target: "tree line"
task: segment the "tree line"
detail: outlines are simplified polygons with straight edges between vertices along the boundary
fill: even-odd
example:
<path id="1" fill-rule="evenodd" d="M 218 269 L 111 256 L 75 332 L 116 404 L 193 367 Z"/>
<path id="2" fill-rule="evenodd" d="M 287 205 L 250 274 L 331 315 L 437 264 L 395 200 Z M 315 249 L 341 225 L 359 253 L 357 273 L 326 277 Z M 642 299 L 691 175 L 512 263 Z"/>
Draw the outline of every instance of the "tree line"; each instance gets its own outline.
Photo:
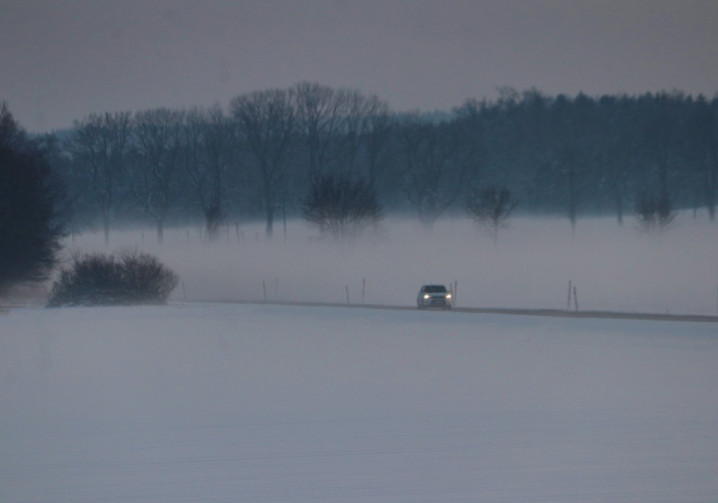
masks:
<path id="1" fill-rule="evenodd" d="M 718 185 L 718 97 L 709 100 L 702 96 L 694 97 L 679 92 L 625 96 L 604 96 L 592 98 L 583 94 L 570 98 L 563 95 L 547 97 L 535 90 L 519 93 L 507 88 L 496 103 L 467 102 L 459 111 L 460 116 L 482 128 L 490 151 L 487 177 L 516 190 L 524 209 L 564 213 L 574 226 L 579 213 L 613 213 L 620 225 L 627 213 L 633 213 L 650 200 L 678 208 L 705 208 L 711 220 L 715 220 Z"/>
<path id="2" fill-rule="evenodd" d="M 315 207 L 323 200 L 341 201 L 340 194 L 371 208 L 371 219 L 388 212 L 414 213 L 427 227 L 446 214 L 470 211 L 481 194 L 502 194 L 503 205 L 525 212 L 565 215 L 573 227 L 583 214 L 614 214 L 619 224 L 651 200 L 675 208 L 705 208 L 714 221 L 718 191 L 718 100 L 676 92 L 627 96 L 548 96 L 536 90 L 501 89 L 497 100 L 469 100 L 449 113 L 398 113 L 376 96 L 304 82 L 289 88 L 257 91 L 239 95 L 226 106 L 180 110 L 159 108 L 135 112 L 103 112 L 75 121 L 71 129 L 57 133 L 48 159 L 68 189 L 74 211 L 72 226 L 102 224 L 107 240 L 114 221 L 148 219 L 155 224 L 159 241 L 166 223 L 202 219 L 209 238 L 215 236 L 223 223 L 263 217 L 267 235 L 272 235 L 277 221 L 294 215 L 321 216 L 328 210 Z M 318 228 L 343 228 L 325 221 Z"/>

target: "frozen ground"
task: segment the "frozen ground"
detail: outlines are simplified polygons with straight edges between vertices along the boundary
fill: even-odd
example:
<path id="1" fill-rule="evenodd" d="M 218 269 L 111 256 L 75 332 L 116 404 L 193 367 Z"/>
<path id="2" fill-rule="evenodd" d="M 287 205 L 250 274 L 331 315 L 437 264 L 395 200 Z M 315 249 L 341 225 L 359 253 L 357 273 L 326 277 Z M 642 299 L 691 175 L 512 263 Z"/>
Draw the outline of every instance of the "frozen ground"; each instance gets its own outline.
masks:
<path id="1" fill-rule="evenodd" d="M 110 251 L 133 247 L 156 254 L 180 274 L 182 283 L 166 307 L 44 309 L 32 305 L 0 312 L 0 501 L 9 503 L 170 502 L 542 502 L 672 502 L 715 503 L 718 493 L 718 329 L 715 323 L 575 319 L 225 303 L 216 300 L 345 301 L 348 288 L 351 304 L 364 303 L 411 306 L 420 283 L 458 281 L 459 306 L 565 309 L 569 279 L 576 285 L 581 309 L 694 314 L 716 314 L 718 232 L 715 225 L 683 214 L 673 230 L 658 237 L 639 233 L 629 221 L 622 229 L 609 219 L 581 219 L 574 237 L 565 220 L 515 219 L 496 247 L 465 220 L 441 222 L 428 234 L 409 221 L 386 221 L 375 238 L 349 246 L 316 241 L 301 223 L 291 221 L 285 238 L 280 225 L 272 242 L 261 237 L 262 225 L 230 226 L 216 244 L 206 244 L 197 229 L 168 231 L 164 246 L 157 246 L 152 230 L 113 232 Z M 98 233 L 68 239 L 68 250 L 106 250 Z"/>
<path id="2" fill-rule="evenodd" d="M 714 323 L 689 323 L 543 318 L 455 313 L 261 305 L 173 303 L 165 307 L 14 309 L 0 317 L 0 501 L 29 503 L 164 502 L 530 502 L 715 502 L 718 494 L 718 332 Z"/>

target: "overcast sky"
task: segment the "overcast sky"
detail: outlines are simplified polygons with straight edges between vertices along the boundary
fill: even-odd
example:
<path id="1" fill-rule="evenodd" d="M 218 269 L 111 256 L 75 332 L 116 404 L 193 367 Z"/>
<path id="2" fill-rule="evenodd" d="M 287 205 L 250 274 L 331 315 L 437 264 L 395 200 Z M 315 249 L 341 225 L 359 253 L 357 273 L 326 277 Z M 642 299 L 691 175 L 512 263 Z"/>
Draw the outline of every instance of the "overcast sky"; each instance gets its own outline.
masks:
<path id="1" fill-rule="evenodd" d="M 470 98 L 496 98 L 498 86 L 511 86 L 519 90 L 535 87 L 548 94 L 585 92 L 590 95 L 676 90 L 713 97 L 718 89 L 718 0 L 117 0 L 0 0 L 0 100 L 6 100 L 13 114 L 27 130 L 40 131 L 63 128 L 93 112 L 142 109 L 163 106 L 175 108 L 227 104 L 232 97 L 250 91 L 289 86 L 305 79 L 334 87 L 345 87 L 380 96 L 396 110 L 449 110 Z"/>

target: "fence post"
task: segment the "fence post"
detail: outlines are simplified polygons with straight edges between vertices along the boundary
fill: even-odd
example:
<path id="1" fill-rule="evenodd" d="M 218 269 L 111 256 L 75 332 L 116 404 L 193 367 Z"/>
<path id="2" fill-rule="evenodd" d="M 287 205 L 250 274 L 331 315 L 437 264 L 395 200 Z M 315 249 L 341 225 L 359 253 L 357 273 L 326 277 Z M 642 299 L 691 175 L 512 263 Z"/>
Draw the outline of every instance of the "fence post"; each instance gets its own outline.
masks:
<path id="1" fill-rule="evenodd" d="M 572 289 L 572 280 L 569 280 L 568 285 L 568 289 L 567 302 L 566 309 L 567 311 L 570 310 L 571 301 Z"/>
<path id="2" fill-rule="evenodd" d="M 574 301 L 575 311 L 579 312 L 579 305 L 577 295 L 577 290 L 575 284 L 573 287 L 573 293 Z"/>
<path id="3" fill-rule="evenodd" d="M 345 285 L 346 298 L 347 304 L 350 304 L 350 300 L 349 293 L 348 285 Z"/>

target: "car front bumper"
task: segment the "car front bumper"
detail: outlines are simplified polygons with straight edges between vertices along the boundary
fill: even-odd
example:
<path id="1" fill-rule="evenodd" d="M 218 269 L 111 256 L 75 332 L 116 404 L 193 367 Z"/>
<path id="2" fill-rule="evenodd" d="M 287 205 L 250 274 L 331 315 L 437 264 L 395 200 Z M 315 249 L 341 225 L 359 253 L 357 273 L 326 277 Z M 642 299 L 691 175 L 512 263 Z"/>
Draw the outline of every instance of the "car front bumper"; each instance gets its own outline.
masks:
<path id="1" fill-rule="evenodd" d="M 452 299 L 448 298 L 441 296 L 443 297 L 436 297 L 424 298 L 418 299 L 418 303 L 419 307 L 434 308 L 452 308 Z"/>

